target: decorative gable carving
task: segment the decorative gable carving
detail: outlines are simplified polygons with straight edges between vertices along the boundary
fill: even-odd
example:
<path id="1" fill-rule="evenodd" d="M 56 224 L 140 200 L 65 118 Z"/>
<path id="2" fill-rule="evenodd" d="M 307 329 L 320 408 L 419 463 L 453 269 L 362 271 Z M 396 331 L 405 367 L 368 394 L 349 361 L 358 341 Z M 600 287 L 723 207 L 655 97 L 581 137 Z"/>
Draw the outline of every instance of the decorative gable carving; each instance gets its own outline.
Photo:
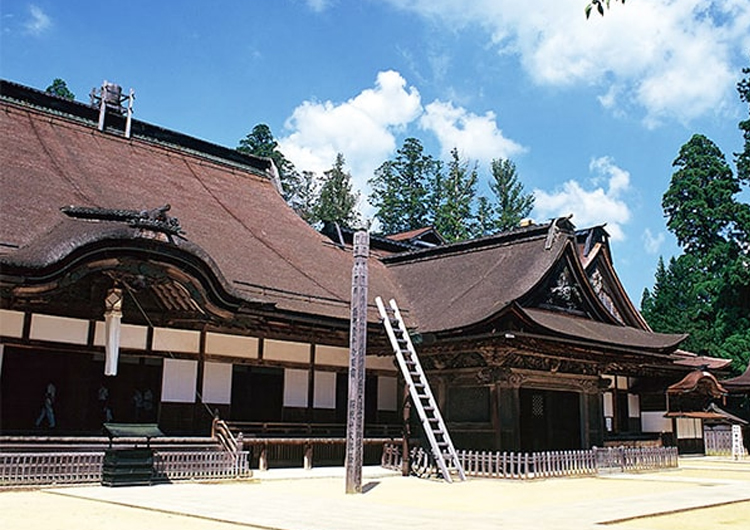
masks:
<path id="1" fill-rule="evenodd" d="M 567 264 L 562 264 L 549 279 L 541 290 L 537 298 L 536 307 L 572 313 L 587 314 L 583 296 L 580 287 L 576 282 Z"/>

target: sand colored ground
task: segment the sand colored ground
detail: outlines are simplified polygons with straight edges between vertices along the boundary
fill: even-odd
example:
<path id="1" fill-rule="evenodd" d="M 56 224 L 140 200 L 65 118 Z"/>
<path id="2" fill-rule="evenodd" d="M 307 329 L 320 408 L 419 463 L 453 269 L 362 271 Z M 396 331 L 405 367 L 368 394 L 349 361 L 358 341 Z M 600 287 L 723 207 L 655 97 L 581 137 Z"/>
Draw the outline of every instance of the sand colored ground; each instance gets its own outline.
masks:
<path id="1" fill-rule="evenodd" d="M 285 475 L 269 473 L 251 481 L 215 483 L 181 483 L 145 487 L 111 488 L 88 486 L 0 492 L 0 529 L 41 529 L 114 530 L 135 529 L 186 530 L 256 528 L 287 530 L 398 528 L 456 529 L 525 528 L 644 530 L 750 529 L 750 462 L 739 463 L 717 459 L 683 460 L 680 469 L 634 475 L 552 479 L 523 482 L 480 478 L 453 484 L 385 474 L 377 468 L 364 476 L 365 494 L 345 496 L 343 476 L 335 476 L 341 469 L 328 474 L 320 470 L 301 479 L 305 472 Z M 297 477 L 280 480 L 280 476 Z"/>

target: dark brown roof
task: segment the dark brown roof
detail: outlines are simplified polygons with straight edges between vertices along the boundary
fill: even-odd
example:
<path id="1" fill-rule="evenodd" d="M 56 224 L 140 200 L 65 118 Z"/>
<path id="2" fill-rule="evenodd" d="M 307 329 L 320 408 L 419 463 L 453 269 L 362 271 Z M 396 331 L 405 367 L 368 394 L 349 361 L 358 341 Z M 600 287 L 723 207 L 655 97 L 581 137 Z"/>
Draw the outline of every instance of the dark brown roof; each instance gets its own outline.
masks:
<path id="1" fill-rule="evenodd" d="M 385 236 L 388 239 L 396 241 L 406 241 L 416 243 L 421 242 L 426 243 L 429 245 L 440 245 L 446 243 L 446 242 L 442 235 L 433 227 L 425 227 L 417 229 L 393 234 L 389 234 Z"/>
<path id="2" fill-rule="evenodd" d="M 667 393 L 677 394 L 693 392 L 701 388 L 711 396 L 717 398 L 727 393 L 727 391 L 718 381 L 714 375 L 706 371 L 700 370 L 695 370 L 686 375 L 683 379 L 667 388 Z"/>
<path id="3" fill-rule="evenodd" d="M 279 308 L 310 314 L 348 318 L 351 286 L 351 253 L 338 248 L 298 217 L 284 202 L 267 174 L 257 168 L 258 163 L 250 159 L 244 167 L 235 162 L 227 163 L 180 146 L 167 145 L 147 137 L 123 138 L 120 134 L 102 133 L 93 124 L 61 114 L 36 109 L 31 105 L 3 100 L 0 116 L 0 159 L 2 192 L 0 214 L 0 264 L 14 261 L 14 254 L 38 240 L 64 232 L 53 230 L 65 220 L 59 208 L 69 205 L 104 208 L 143 210 L 171 203 L 170 214 L 179 220 L 188 240 L 212 258 L 226 280 L 249 299 L 276 303 Z M 382 264 L 370 259 L 370 299 L 377 295 L 401 297 Z M 75 245 L 74 240 L 58 241 L 58 257 Z M 36 255 L 39 260 L 50 259 L 51 255 Z M 25 259 L 34 257 L 27 252 Z"/>
<path id="4" fill-rule="evenodd" d="M 682 350 L 678 350 L 673 354 L 674 364 L 698 369 L 704 367 L 711 370 L 720 370 L 731 364 L 731 359 L 726 359 L 700 355 Z"/>
<path id="5" fill-rule="evenodd" d="M 527 308 L 522 310 L 533 322 L 556 334 L 570 338 L 583 339 L 589 341 L 631 348 L 637 348 L 652 351 L 668 350 L 675 347 L 686 338 L 687 334 L 662 334 L 624 326 L 609 324 L 575 316 L 544 310 Z"/>
<path id="6" fill-rule="evenodd" d="M 532 290 L 559 259 L 567 244 L 565 237 L 557 238 L 549 250 L 544 250 L 547 228 L 534 227 L 490 238 L 437 247 L 429 250 L 395 255 L 384 260 L 409 300 L 414 301 L 412 312 L 421 332 L 433 332 L 461 328 L 484 320 L 496 314 Z"/>
<path id="7" fill-rule="evenodd" d="M 750 363 L 744 373 L 737 377 L 728 379 L 721 381 L 721 384 L 725 386 L 729 391 L 734 392 L 750 392 Z"/>

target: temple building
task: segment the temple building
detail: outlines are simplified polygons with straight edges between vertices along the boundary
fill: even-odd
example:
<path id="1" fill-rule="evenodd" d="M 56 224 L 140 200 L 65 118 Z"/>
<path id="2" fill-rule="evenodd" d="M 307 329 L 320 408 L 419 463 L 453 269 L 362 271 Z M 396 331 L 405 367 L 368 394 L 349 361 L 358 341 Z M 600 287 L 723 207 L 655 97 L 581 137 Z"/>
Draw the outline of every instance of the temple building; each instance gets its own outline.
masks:
<path id="1" fill-rule="evenodd" d="M 100 432 L 102 421 L 156 422 L 166 434 L 205 434 L 213 416 L 257 426 L 273 424 L 292 431 L 345 423 L 352 263 L 351 231 L 329 226 L 321 234 L 308 225 L 282 200 L 273 163 L 131 118 L 120 97 L 103 92 L 97 106 L 68 101 L 5 80 L 0 87 L 0 159 L 2 184 L 0 238 L 0 434 L 60 433 L 82 435 Z M 375 296 L 397 300 L 457 447 L 469 449 L 534 450 L 579 448 L 626 441 L 657 441 L 681 435 L 667 416 L 666 389 L 697 367 L 695 356 L 677 349 L 686 336 L 653 333 L 633 305 L 616 276 L 605 227 L 578 230 L 567 217 L 471 241 L 448 244 L 432 229 L 388 237 L 371 236 L 365 430 L 400 433 L 403 386 L 374 305 Z"/>

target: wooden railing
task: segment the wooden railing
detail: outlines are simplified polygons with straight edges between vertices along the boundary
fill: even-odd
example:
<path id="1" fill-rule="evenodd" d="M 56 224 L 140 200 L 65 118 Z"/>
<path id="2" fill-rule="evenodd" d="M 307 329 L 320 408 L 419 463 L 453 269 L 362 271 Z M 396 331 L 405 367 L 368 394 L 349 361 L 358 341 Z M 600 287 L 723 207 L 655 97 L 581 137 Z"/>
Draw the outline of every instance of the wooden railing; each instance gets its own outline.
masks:
<path id="1" fill-rule="evenodd" d="M 99 452 L 11 453 L 0 453 L 0 486 L 89 483 L 101 481 L 104 452 Z M 223 452 L 213 451 L 156 451 L 154 456 L 155 480 L 216 479 L 240 478 L 252 476 L 248 462 L 248 451 L 239 451 L 233 456 Z"/>
<path id="2" fill-rule="evenodd" d="M 104 451 L 97 452 L 13 453 L 0 453 L 0 486 L 32 485 L 47 484 L 66 484 L 96 482 L 101 480 Z"/>
<path id="3" fill-rule="evenodd" d="M 732 454 L 732 434 L 731 430 L 710 430 L 706 429 L 703 431 L 705 446 L 705 454 L 712 456 L 727 456 Z"/>
<path id="4" fill-rule="evenodd" d="M 154 463 L 156 480 L 169 480 L 196 479 L 207 480 L 216 479 L 245 478 L 252 475 L 248 462 L 248 451 L 241 451 L 231 454 L 224 452 L 196 452 L 180 451 L 178 452 L 164 452 L 156 453 Z"/>
<path id="5" fill-rule="evenodd" d="M 612 448 L 571 451 L 560 451 L 525 453 L 477 451 L 458 451 L 459 459 L 467 476 L 526 480 L 530 479 L 593 475 L 603 472 L 630 472 L 677 467 L 677 448 Z M 437 472 L 431 455 L 419 446 L 411 449 L 410 462 L 412 472 L 420 476 L 433 475 Z M 384 445 L 381 465 L 387 469 L 402 470 L 401 446 L 389 443 Z"/>
<path id="6" fill-rule="evenodd" d="M 227 423 L 218 417 L 214 417 L 212 424 L 212 438 L 218 441 L 224 450 L 229 453 L 233 454 L 242 449 L 242 442 L 243 434 L 241 431 L 236 438 L 227 424 Z"/>
<path id="7" fill-rule="evenodd" d="M 259 470 L 264 471 L 272 467 L 297 467 L 301 465 L 304 469 L 312 469 L 315 460 L 320 464 L 340 466 L 344 465 L 346 438 L 301 437 L 291 438 L 253 438 L 245 437 L 243 441 L 244 446 L 251 448 L 253 465 L 257 465 Z M 365 463 L 370 462 L 377 464 L 384 443 L 400 443 L 399 439 L 365 438 L 363 442 Z"/>
<path id="8" fill-rule="evenodd" d="M 606 472 L 635 472 L 660 469 L 674 468 L 678 467 L 678 447 L 643 447 L 639 448 L 609 447 L 607 448 L 594 448 L 596 455 L 596 465 L 599 473 Z"/>
<path id="9" fill-rule="evenodd" d="M 292 437 L 309 437 L 346 438 L 346 424 L 340 423 L 301 423 L 279 422 L 258 422 L 236 421 L 227 420 L 225 423 L 229 430 L 236 434 L 242 433 L 245 438 L 252 437 L 271 437 L 275 438 Z M 367 424 L 365 428 L 365 438 L 392 438 L 401 436 L 403 428 L 401 424 Z"/>

